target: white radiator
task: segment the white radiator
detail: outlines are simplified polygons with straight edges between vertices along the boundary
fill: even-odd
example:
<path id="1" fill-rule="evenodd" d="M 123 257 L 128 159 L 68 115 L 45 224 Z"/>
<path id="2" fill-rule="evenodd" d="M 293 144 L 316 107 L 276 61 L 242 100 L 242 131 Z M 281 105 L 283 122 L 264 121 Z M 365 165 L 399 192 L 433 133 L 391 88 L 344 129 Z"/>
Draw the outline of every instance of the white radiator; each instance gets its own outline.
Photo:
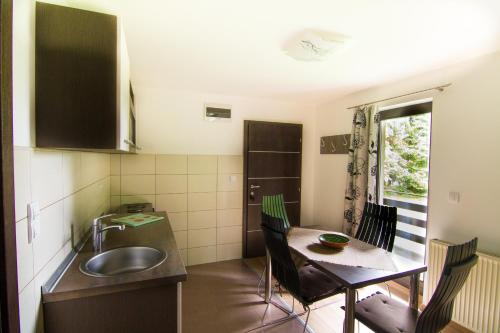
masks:
<path id="1" fill-rule="evenodd" d="M 488 333 L 500 333 L 500 258 L 478 252 L 477 254 L 479 258 L 477 265 L 473 268 L 464 286 L 455 300 L 453 316 L 453 321 L 475 332 Z M 448 243 L 437 240 L 431 240 L 428 259 L 428 272 L 426 275 L 426 287 L 424 291 L 424 303 L 427 304 L 431 297 L 437 285 L 443 266 L 447 250 Z"/>

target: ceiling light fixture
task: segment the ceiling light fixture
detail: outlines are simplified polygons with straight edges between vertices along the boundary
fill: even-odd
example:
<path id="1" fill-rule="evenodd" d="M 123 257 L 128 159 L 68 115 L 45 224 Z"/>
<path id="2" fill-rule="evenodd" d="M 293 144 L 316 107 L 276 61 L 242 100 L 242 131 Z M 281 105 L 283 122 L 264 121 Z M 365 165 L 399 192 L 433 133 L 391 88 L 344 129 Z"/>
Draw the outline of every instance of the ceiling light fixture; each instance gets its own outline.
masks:
<path id="1" fill-rule="evenodd" d="M 307 30 L 298 34 L 288 41 L 285 46 L 284 49 L 285 54 L 297 60 L 310 62 L 311 61 L 324 61 L 334 52 L 344 47 L 348 39 L 347 37 L 342 35 L 319 31 Z"/>

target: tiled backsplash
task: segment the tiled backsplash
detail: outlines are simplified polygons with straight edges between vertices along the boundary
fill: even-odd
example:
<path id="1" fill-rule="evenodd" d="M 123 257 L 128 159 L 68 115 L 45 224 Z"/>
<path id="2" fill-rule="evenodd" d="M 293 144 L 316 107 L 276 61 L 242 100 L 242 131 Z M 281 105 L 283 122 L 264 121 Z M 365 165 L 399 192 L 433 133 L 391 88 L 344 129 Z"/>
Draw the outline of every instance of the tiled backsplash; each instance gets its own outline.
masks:
<path id="1" fill-rule="evenodd" d="M 216 155 L 164 155 L 141 154 L 137 155 L 111 155 L 111 206 L 117 208 L 120 204 L 138 202 L 151 202 L 157 211 L 167 211 L 179 247 L 185 263 L 191 265 L 233 259 L 241 257 L 242 235 L 242 177 L 243 169 L 242 156 Z"/>
<path id="2" fill-rule="evenodd" d="M 85 230 L 89 229 L 92 218 L 109 210 L 110 188 L 110 159 L 108 154 L 41 150 L 15 146 L 14 153 L 16 228 L 19 295 L 21 332 L 42 332 L 40 288 L 71 250 L 72 229 L 75 244 L 79 241 Z M 29 242 L 27 216 L 27 205 L 31 202 L 38 202 L 41 210 L 41 229 L 38 237 Z"/>

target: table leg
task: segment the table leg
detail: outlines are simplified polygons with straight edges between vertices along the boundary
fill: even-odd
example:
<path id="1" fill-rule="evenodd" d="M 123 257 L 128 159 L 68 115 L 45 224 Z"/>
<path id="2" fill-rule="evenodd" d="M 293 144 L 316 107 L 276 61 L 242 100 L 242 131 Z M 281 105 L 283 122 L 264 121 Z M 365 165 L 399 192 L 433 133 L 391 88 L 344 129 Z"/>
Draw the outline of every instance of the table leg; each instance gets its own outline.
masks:
<path id="1" fill-rule="evenodd" d="M 272 276 L 271 257 L 266 248 L 266 258 L 265 279 L 265 294 L 264 298 L 266 303 L 269 303 L 271 299 L 271 292 L 272 292 L 271 288 L 272 280 Z"/>
<path id="2" fill-rule="evenodd" d="M 410 276 L 410 289 L 409 302 L 409 306 L 413 309 L 418 309 L 419 288 L 419 283 L 420 283 L 419 279 L 419 275 L 418 273 Z"/>
<path id="3" fill-rule="evenodd" d="M 347 288 L 345 292 L 345 310 L 344 329 L 344 333 L 354 333 L 355 319 L 354 313 L 355 311 L 355 306 L 356 290 L 354 289 Z"/>

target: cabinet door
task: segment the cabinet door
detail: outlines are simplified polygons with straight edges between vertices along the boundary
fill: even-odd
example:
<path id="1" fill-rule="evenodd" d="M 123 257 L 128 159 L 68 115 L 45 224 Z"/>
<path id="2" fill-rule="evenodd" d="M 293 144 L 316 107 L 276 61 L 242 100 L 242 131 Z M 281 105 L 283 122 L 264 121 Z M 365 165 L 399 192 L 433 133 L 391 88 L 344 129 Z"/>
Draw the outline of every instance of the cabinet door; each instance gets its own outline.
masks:
<path id="1" fill-rule="evenodd" d="M 36 6 L 36 90 L 36 143 L 38 147 L 94 149 L 116 149 L 117 121 L 117 20 L 115 16 L 38 2 Z"/>

